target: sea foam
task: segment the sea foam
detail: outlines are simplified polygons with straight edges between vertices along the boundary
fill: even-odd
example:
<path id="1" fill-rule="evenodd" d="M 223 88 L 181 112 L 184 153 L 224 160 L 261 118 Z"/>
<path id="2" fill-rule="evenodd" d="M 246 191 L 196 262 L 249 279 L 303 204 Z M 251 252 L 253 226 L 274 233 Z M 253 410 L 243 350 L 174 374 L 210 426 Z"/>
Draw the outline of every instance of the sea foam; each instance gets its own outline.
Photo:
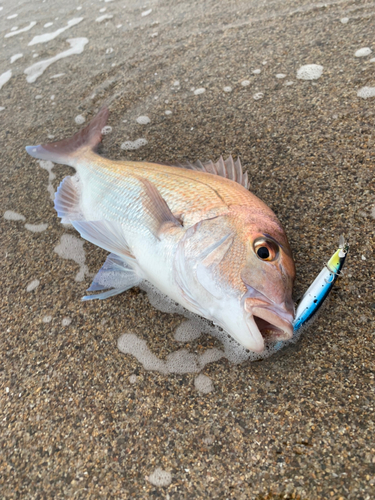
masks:
<path id="1" fill-rule="evenodd" d="M 71 48 L 52 57 L 38 62 L 31 66 L 25 69 L 24 72 L 27 76 L 26 80 L 30 83 L 35 82 L 39 76 L 41 76 L 48 67 L 55 62 L 71 55 L 78 54 L 82 53 L 86 44 L 88 43 L 88 39 L 83 37 L 81 38 L 67 39 L 67 42 L 70 44 Z"/>

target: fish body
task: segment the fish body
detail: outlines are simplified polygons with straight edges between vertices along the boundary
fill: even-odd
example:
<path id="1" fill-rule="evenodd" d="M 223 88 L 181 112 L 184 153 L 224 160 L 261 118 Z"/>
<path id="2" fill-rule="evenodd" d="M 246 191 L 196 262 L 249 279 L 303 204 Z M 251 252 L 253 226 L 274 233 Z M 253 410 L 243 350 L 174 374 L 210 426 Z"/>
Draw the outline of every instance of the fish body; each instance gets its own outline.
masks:
<path id="1" fill-rule="evenodd" d="M 101 139 L 101 133 L 109 112 L 104 108 L 86 128 L 70 139 L 50 144 L 26 147 L 28 153 L 35 157 L 73 166 L 77 172 L 76 176 L 64 178 L 55 196 L 55 207 L 63 223 L 71 223 L 85 239 L 111 252 L 106 262 L 95 278 L 89 290 L 99 292 L 84 299 L 109 297 L 147 280 L 179 304 L 219 325 L 241 344 L 252 351 L 262 352 L 266 341 L 287 340 L 293 336 L 294 307 L 291 295 L 295 272 L 294 263 L 285 233 L 272 210 L 247 189 L 247 177 L 243 175 L 239 161 L 234 162 L 231 158 L 189 169 L 143 162 L 112 161 L 95 154 L 94 149 Z"/>

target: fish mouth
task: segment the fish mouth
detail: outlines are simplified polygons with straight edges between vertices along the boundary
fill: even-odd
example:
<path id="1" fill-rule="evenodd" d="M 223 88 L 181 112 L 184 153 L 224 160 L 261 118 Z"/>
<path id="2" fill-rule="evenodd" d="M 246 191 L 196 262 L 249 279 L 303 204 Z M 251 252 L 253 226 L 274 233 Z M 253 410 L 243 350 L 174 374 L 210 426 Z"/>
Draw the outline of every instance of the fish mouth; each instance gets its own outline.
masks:
<path id="1" fill-rule="evenodd" d="M 289 340 L 293 337 L 294 330 L 293 325 L 294 314 L 288 311 L 284 305 L 278 305 L 259 299 L 247 298 L 244 303 L 246 314 L 247 324 L 253 339 L 256 345 L 254 351 L 259 352 L 263 352 L 265 342 L 273 342 Z"/>
<path id="2" fill-rule="evenodd" d="M 267 307 L 259 308 L 261 307 L 255 307 L 252 311 L 253 317 L 261 335 L 265 341 L 274 342 L 284 340 L 290 340 L 293 336 L 293 324 L 292 326 L 293 316 L 288 320 L 283 318 L 276 312 Z"/>

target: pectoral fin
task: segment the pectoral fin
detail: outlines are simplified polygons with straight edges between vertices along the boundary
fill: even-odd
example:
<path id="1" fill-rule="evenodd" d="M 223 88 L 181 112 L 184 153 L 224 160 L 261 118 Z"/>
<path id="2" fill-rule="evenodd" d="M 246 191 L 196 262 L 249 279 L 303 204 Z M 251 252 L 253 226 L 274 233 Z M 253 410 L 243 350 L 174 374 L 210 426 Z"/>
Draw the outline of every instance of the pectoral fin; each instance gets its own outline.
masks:
<path id="1" fill-rule="evenodd" d="M 162 232 L 171 227 L 182 228 L 182 223 L 172 212 L 158 190 L 153 183 L 148 180 L 140 177 L 139 179 L 143 186 L 142 203 L 143 207 L 148 215 L 150 220 L 147 226 L 148 228 L 156 238 L 160 239 Z"/>

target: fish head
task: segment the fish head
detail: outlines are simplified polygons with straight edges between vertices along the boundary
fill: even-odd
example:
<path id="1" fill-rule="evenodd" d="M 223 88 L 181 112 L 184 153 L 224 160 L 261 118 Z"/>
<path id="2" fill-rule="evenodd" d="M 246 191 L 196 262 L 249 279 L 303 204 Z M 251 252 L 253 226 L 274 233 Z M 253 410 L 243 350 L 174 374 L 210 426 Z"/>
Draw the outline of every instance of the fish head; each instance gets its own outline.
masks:
<path id="1" fill-rule="evenodd" d="M 257 226 L 247 233 L 246 244 L 246 258 L 245 265 L 242 269 L 240 275 L 246 290 L 241 299 L 244 317 L 254 344 L 253 350 L 260 353 L 264 348 L 264 343 L 291 339 L 293 334 L 294 304 L 292 298 L 292 290 L 295 277 L 295 267 L 290 248 L 285 234 L 277 220 L 265 222 L 262 232 Z"/>
<path id="2" fill-rule="evenodd" d="M 295 276 L 295 268 L 290 248 L 285 234 L 272 211 L 269 220 L 263 216 L 259 223 L 259 216 L 249 218 L 241 214 L 235 213 L 203 221 L 188 230 L 179 245 L 175 260 L 175 277 L 184 298 L 183 305 L 219 325 L 244 347 L 255 352 L 263 352 L 266 342 L 290 339 L 293 334 L 294 305 L 292 299 L 292 289 Z"/>

